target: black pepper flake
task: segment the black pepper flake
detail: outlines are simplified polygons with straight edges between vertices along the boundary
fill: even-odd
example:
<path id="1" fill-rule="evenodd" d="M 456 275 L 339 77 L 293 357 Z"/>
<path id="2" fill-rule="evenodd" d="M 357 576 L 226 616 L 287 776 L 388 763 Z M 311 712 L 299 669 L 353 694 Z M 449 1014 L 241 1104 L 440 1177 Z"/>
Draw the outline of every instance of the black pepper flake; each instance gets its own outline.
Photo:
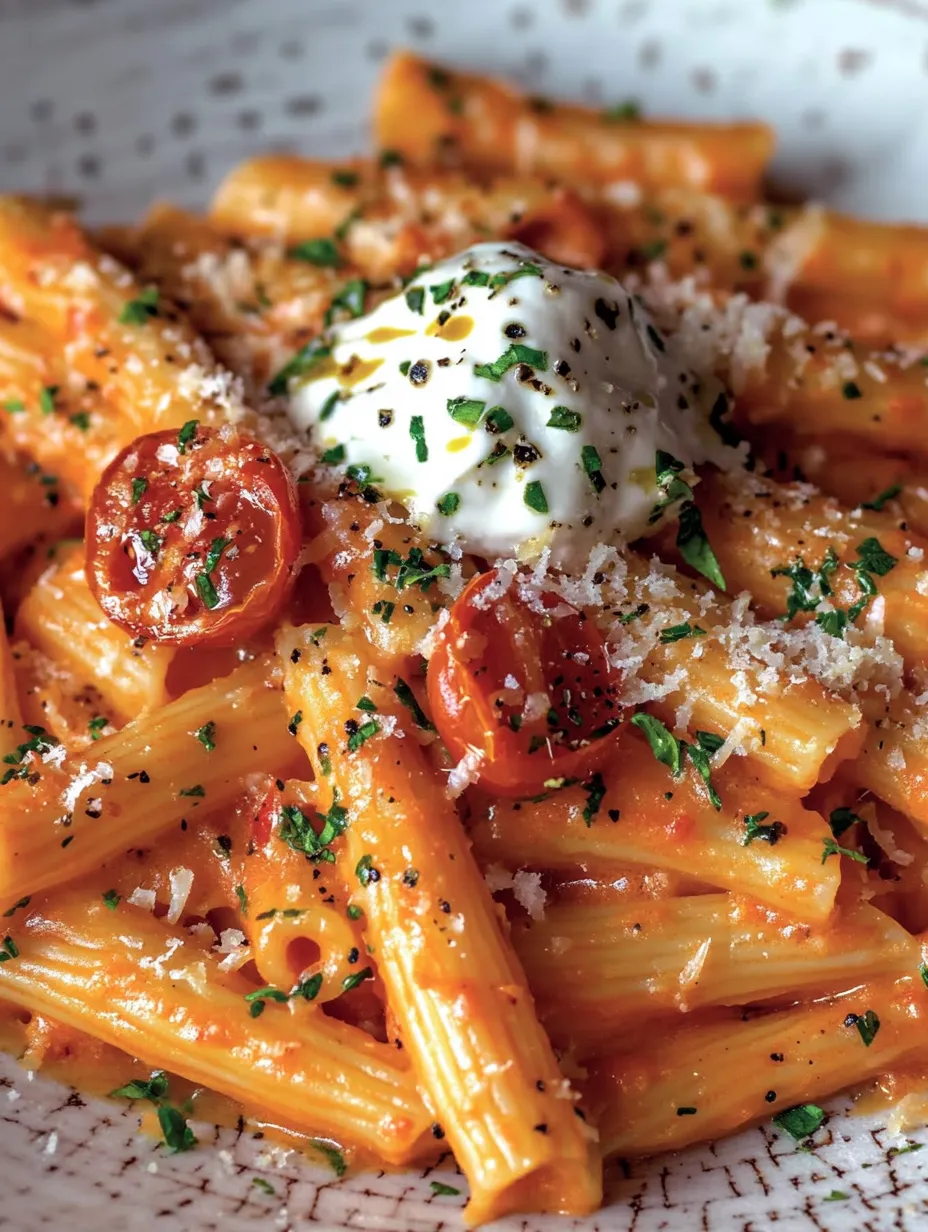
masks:
<path id="1" fill-rule="evenodd" d="M 777 1096 L 775 1090 L 768 1090 L 765 1095 L 765 1101 L 769 1103 L 775 1102 Z"/>
<path id="2" fill-rule="evenodd" d="M 423 360 L 418 360 L 411 366 L 409 374 L 409 380 L 414 385 L 424 385 L 427 381 L 429 377 L 429 366 L 427 361 Z"/>
<path id="3" fill-rule="evenodd" d="M 770 1054 L 770 1059 L 775 1062 L 782 1062 L 784 1059 L 784 1053 L 775 1052 Z"/>
<path id="4" fill-rule="evenodd" d="M 291 652 L 290 661 L 295 664 L 299 662 L 301 658 L 301 652 L 297 647 Z"/>
<path id="5" fill-rule="evenodd" d="M 565 360 L 559 359 L 554 364 L 553 370 L 558 376 L 567 377 L 571 371 L 570 366 Z"/>
<path id="6" fill-rule="evenodd" d="M 144 770 L 139 773 L 139 782 L 143 784 L 147 784 L 151 782 L 148 772 Z"/>
<path id="7" fill-rule="evenodd" d="M 347 954 L 347 964 L 356 964 L 359 960 L 359 951 L 357 947 L 353 947 Z"/>
<path id="8" fill-rule="evenodd" d="M 450 913 L 451 909 L 450 903 L 447 900 L 441 899 L 439 901 L 439 908 L 442 912 L 447 914 Z"/>
<path id="9" fill-rule="evenodd" d="M 614 302 L 610 303 L 601 298 L 597 298 L 594 303 L 594 311 L 597 317 L 605 323 L 610 330 L 615 330 L 617 320 L 620 310 L 618 304 Z"/>
<path id="10" fill-rule="evenodd" d="M 386 428 L 390 426 L 393 421 L 393 410 L 381 409 L 378 413 L 378 426 L 382 428 Z"/>
<path id="11" fill-rule="evenodd" d="M 443 1129 L 438 1123 L 434 1123 L 431 1127 L 432 1136 L 437 1139 L 443 1139 L 445 1136 Z"/>
<path id="12" fill-rule="evenodd" d="M 513 459 L 516 465 L 520 467 L 526 467 L 537 461 L 541 456 L 540 451 L 530 442 L 524 441 L 515 445 L 513 449 Z"/>
<path id="13" fill-rule="evenodd" d="M 527 332 L 521 324 L 514 322 L 505 326 L 504 331 L 505 336 L 511 339 L 525 338 Z"/>
<path id="14" fill-rule="evenodd" d="M 548 1127 L 547 1123 L 540 1123 L 534 1126 L 533 1125 L 533 1130 L 541 1134 L 548 1134 Z"/>
<path id="15" fill-rule="evenodd" d="M 620 809 L 613 808 L 608 810 L 608 815 L 611 821 L 615 823 L 619 821 L 620 817 Z"/>
<path id="16" fill-rule="evenodd" d="M 352 718 L 349 719 L 344 722 L 344 730 L 349 737 L 358 733 L 359 726 L 356 720 Z"/>

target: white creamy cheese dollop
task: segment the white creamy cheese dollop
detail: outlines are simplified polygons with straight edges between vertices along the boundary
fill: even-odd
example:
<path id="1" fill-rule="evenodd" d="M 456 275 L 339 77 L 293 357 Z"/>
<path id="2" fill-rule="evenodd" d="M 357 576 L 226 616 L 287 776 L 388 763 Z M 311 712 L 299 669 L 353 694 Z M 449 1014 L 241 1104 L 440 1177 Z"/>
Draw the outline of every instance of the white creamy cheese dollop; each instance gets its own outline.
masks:
<path id="1" fill-rule="evenodd" d="M 372 312 L 330 331 L 330 353 L 312 367 L 303 385 L 291 389 L 290 417 L 298 427 L 308 431 L 324 462 L 339 466 L 404 505 L 429 537 L 485 557 L 533 558 L 549 547 L 553 564 L 567 568 L 584 560 L 594 544 L 629 542 L 653 532 L 679 511 L 682 490 L 696 482 L 692 467 L 708 460 L 730 467 L 736 452 L 724 445 L 709 419 L 721 387 L 688 371 L 671 338 L 660 335 L 639 303 L 612 276 L 562 267 L 517 243 L 492 242 L 475 246 L 417 275 L 408 287 L 380 303 Z"/>

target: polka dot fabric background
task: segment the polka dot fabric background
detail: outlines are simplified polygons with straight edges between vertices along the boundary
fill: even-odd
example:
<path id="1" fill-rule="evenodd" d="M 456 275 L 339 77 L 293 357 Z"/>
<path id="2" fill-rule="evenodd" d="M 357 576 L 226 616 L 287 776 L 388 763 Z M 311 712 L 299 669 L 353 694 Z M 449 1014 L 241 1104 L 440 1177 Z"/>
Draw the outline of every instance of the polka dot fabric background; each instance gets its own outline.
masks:
<path id="1" fill-rule="evenodd" d="M 398 0 L 0 0 L 0 190 L 63 194 L 79 198 L 91 222 L 136 217 L 157 197 L 202 206 L 223 174 L 241 158 L 268 148 L 331 156 L 364 150 L 373 82 L 389 48 L 404 44 L 462 65 L 505 73 L 542 91 L 604 103 L 633 98 L 651 113 L 705 117 L 761 116 L 777 125 L 781 144 L 773 175 L 780 186 L 879 217 L 928 220 L 928 0 Z M 172 1159 L 139 1133 L 136 1110 L 77 1096 L 0 1058 L 0 1227 L 22 1232 L 68 1227 L 69 1232 L 187 1232 L 355 1228 L 381 1232 L 450 1232 L 461 1227 L 462 1197 L 433 1194 L 429 1175 L 360 1175 L 342 1181 L 259 1138 L 198 1127 L 200 1149 Z M 767 1125 L 716 1145 L 614 1171 L 607 1210 L 586 1222 L 535 1217 L 496 1225 L 502 1232 L 915 1232 L 928 1226 L 927 1154 L 898 1148 L 928 1142 L 928 1132 L 894 1135 L 871 1119 L 844 1115 L 842 1101 L 808 1153 Z M 274 1194 L 253 1183 L 264 1177 Z"/>

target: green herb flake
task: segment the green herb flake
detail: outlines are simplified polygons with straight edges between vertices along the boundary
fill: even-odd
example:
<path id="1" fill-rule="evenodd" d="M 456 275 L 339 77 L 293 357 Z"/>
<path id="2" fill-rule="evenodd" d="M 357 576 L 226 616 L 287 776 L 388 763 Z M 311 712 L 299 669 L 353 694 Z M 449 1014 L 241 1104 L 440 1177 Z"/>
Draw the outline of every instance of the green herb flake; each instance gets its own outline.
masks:
<path id="1" fill-rule="evenodd" d="M 177 1109 L 168 1105 L 161 1105 L 157 1111 L 158 1118 L 165 1144 L 171 1154 L 189 1151 L 197 1146 L 198 1141 L 181 1112 Z"/>
<path id="2" fill-rule="evenodd" d="M 641 119 L 641 113 L 639 105 L 633 100 L 626 100 L 604 110 L 602 118 L 611 123 L 637 121 Z"/>
<path id="3" fill-rule="evenodd" d="M 487 412 L 484 423 L 485 430 L 489 433 L 497 435 L 510 430 L 514 425 L 514 419 L 503 406 L 497 406 L 492 408 Z"/>
<path id="4" fill-rule="evenodd" d="M 24 909 L 30 904 L 31 896 L 25 896 L 19 900 L 3 913 L 3 918 L 10 918 L 14 916 L 17 910 Z"/>
<path id="5" fill-rule="evenodd" d="M 589 780 L 581 785 L 586 793 L 586 801 L 582 812 L 582 816 L 586 826 L 590 827 L 599 811 L 606 794 L 606 786 L 600 772 L 593 773 Z"/>
<path id="6" fill-rule="evenodd" d="M 331 238 L 321 237 L 306 240 L 288 249 L 287 255 L 293 259 L 309 263 L 319 267 L 338 268 L 343 262 L 337 246 Z"/>
<path id="7" fill-rule="evenodd" d="M 823 852 L 821 858 L 821 863 L 823 866 L 828 858 L 833 855 L 845 856 L 859 863 L 867 865 L 868 861 L 867 856 L 860 852 L 839 846 L 833 837 L 829 835 L 828 837 L 823 838 Z"/>
<path id="8" fill-rule="evenodd" d="M 849 1015 L 846 1020 L 846 1025 L 853 1025 L 857 1030 L 865 1046 L 869 1048 L 880 1028 L 880 1020 L 878 1016 L 872 1009 L 867 1009 L 863 1015 Z"/>
<path id="9" fill-rule="evenodd" d="M 190 798 L 205 798 L 206 792 L 202 785 L 198 784 L 188 788 L 182 789 L 178 792 L 179 797 Z"/>
<path id="10" fill-rule="evenodd" d="M 848 1200 L 850 1196 L 847 1192 L 839 1190 L 833 1189 L 828 1195 L 823 1198 L 823 1201 L 831 1202 Z"/>
<path id="11" fill-rule="evenodd" d="M 414 287 L 406 290 L 404 297 L 409 310 L 415 314 L 422 315 L 425 301 L 425 289 L 421 287 Z"/>
<path id="12" fill-rule="evenodd" d="M 463 284 L 474 286 L 487 286 L 491 277 L 486 272 L 477 270 L 471 270 L 466 273 L 462 280 Z"/>
<path id="13" fill-rule="evenodd" d="M 888 487 L 870 500 L 862 503 L 862 508 L 877 511 L 882 511 L 887 502 L 894 499 L 900 495 L 903 490 L 902 484 L 897 483 Z"/>
<path id="14" fill-rule="evenodd" d="M 582 423 L 582 417 L 580 413 L 563 406 L 555 406 L 552 411 L 545 426 L 574 433 L 579 431 Z"/>
<path id="15" fill-rule="evenodd" d="M 690 637 L 697 637 L 706 636 L 706 631 L 699 626 L 687 622 L 661 630 L 659 638 L 661 644 L 671 644 Z"/>
<path id="16" fill-rule="evenodd" d="M 771 846 L 776 844 L 787 831 L 782 822 L 776 821 L 769 824 L 764 824 L 769 815 L 769 811 L 762 811 L 756 814 L 745 815 L 744 820 L 745 833 L 741 844 L 746 847 L 756 840 L 765 841 Z"/>
<path id="17" fill-rule="evenodd" d="M 195 438 L 199 424 L 199 420 L 189 420 L 184 423 L 178 433 L 178 451 L 181 456 L 185 454 L 187 445 L 191 443 Z"/>
<path id="18" fill-rule="evenodd" d="M 193 733 L 194 737 L 201 743 L 207 752 L 213 751 L 216 747 L 215 740 L 216 726 L 215 721 L 209 720 Z"/>
<path id="19" fill-rule="evenodd" d="M 791 580 L 792 587 L 786 598 L 786 614 L 780 618 L 785 621 L 792 619 L 798 612 L 815 611 L 823 597 L 830 597 L 833 593 L 830 579 L 839 566 L 838 557 L 830 546 L 826 551 L 820 568 L 816 570 L 810 569 L 799 557 L 790 565 L 776 567 L 770 571 L 772 577 L 784 576 Z"/>
<path id="20" fill-rule="evenodd" d="M 252 1187 L 259 1190 L 267 1196 L 276 1197 L 276 1192 L 272 1185 L 264 1178 L 256 1176 L 252 1178 Z"/>
<path id="21" fill-rule="evenodd" d="M 125 1098 L 133 1100 L 145 1099 L 154 1102 L 164 1098 L 168 1092 L 168 1080 L 163 1070 L 153 1072 L 148 1080 L 135 1079 L 109 1093 L 109 1098 Z"/>
<path id="22" fill-rule="evenodd" d="M 411 417 L 409 433 L 415 444 L 416 456 L 418 462 L 423 463 L 428 461 L 429 453 L 428 446 L 425 437 L 424 420 L 421 415 L 415 415 Z"/>
<path id="23" fill-rule="evenodd" d="M 430 1188 L 435 1195 L 442 1196 L 458 1196 L 462 1192 L 459 1189 L 441 1182 L 435 1181 L 430 1181 Z"/>
<path id="24" fill-rule="evenodd" d="M 40 391 L 39 398 L 39 406 L 43 415 L 52 415 L 55 411 L 55 397 L 59 391 L 60 386 L 49 386 L 44 388 Z"/>
<path id="25" fill-rule="evenodd" d="M 333 324 L 338 314 L 344 314 L 350 319 L 357 319 L 363 315 L 365 307 L 365 299 L 369 285 L 364 279 L 352 279 L 347 281 L 337 294 L 332 299 L 324 315 L 323 324 L 327 328 Z"/>
<path id="26" fill-rule="evenodd" d="M 648 521 L 651 526 L 660 519 L 665 509 L 679 501 L 692 501 L 693 493 L 692 488 L 678 476 L 684 469 L 684 463 L 664 450 L 657 450 L 655 456 L 655 478 L 660 498 L 651 509 Z"/>
<path id="27" fill-rule="evenodd" d="M 347 992 L 357 987 L 363 982 L 369 979 L 373 979 L 373 971 L 371 967 L 367 967 L 348 976 L 343 979 L 342 984 L 343 991 Z"/>
<path id="28" fill-rule="evenodd" d="M 309 1139 L 310 1145 L 323 1156 L 338 1178 L 343 1177 L 347 1171 L 347 1166 L 343 1154 L 338 1148 L 322 1139 Z"/>
<path id="29" fill-rule="evenodd" d="M 483 401 L 468 398 L 463 395 L 447 400 L 446 406 L 449 414 L 454 421 L 470 429 L 474 429 L 478 426 L 487 404 Z"/>
<path id="30" fill-rule="evenodd" d="M 824 1122 L 825 1116 L 823 1109 L 813 1104 L 801 1104 L 782 1111 L 773 1117 L 773 1124 L 787 1133 L 799 1142 L 816 1132 Z"/>
<path id="31" fill-rule="evenodd" d="M 684 504 L 680 511 L 676 546 L 684 560 L 694 569 L 706 578 L 722 591 L 726 590 L 726 583 L 718 561 L 704 530 L 699 510 L 693 503 Z"/>
<path id="32" fill-rule="evenodd" d="M 237 884 L 234 888 L 240 911 L 243 916 L 248 916 L 248 903 L 247 894 L 242 884 Z"/>
<path id="33" fill-rule="evenodd" d="M 435 285 L 428 287 L 431 293 L 435 304 L 439 305 L 444 303 L 451 298 L 455 285 L 453 277 L 440 284 Z"/>
<path id="34" fill-rule="evenodd" d="M 331 356 L 331 346 L 320 336 L 308 341 L 278 373 L 273 377 L 268 386 L 269 393 L 275 396 L 285 396 L 288 392 L 291 381 L 299 377 L 308 376 L 319 363 Z"/>
<path id="35" fill-rule="evenodd" d="M 852 381 L 848 381 L 843 384 L 842 389 L 843 397 L 847 400 L 856 400 L 862 398 L 862 392 L 856 382 Z"/>
<path id="36" fill-rule="evenodd" d="M 120 324 L 140 326 L 146 324 L 150 319 L 158 314 L 158 307 L 159 293 L 157 288 L 151 287 L 144 289 L 137 298 L 130 300 L 124 305 L 118 319 Z"/>
<path id="37" fill-rule="evenodd" d="M 88 729 L 91 736 L 91 740 L 95 742 L 100 739 L 104 730 L 109 723 L 109 719 L 105 716 L 97 715 L 90 719 L 88 723 Z"/>
<path id="38" fill-rule="evenodd" d="M 602 461 L 597 449 L 591 445 L 583 445 L 581 451 L 581 461 L 583 468 L 589 479 L 594 492 L 598 495 L 606 488 L 606 482 L 602 473 Z"/>
<path id="39" fill-rule="evenodd" d="M 660 720 L 644 712 L 638 712 L 631 717 L 631 723 L 642 732 L 648 741 L 655 758 L 670 769 L 674 777 L 678 777 L 682 770 L 682 754 L 681 743 Z"/>
<path id="40" fill-rule="evenodd" d="M 837 839 L 853 825 L 857 823 L 865 824 L 864 820 L 850 809 L 846 807 L 838 807 L 829 813 L 829 823 L 833 836 Z"/>
<path id="41" fill-rule="evenodd" d="M 417 726 L 425 730 L 435 732 L 434 727 L 420 706 L 410 685 L 403 678 L 398 678 L 393 692 L 401 704 L 410 710 L 413 720 Z"/>
<path id="42" fill-rule="evenodd" d="M 380 872 L 373 865 L 373 857 L 369 854 L 364 854 L 357 862 L 355 870 L 355 874 L 362 886 L 367 886 L 380 880 Z"/>
<path id="43" fill-rule="evenodd" d="M 345 911 L 348 918 L 354 921 L 358 920 L 363 914 L 362 908 L 354 904 L 350 904 Z"/>
<path id="44" fill-rule="evenodd" d="M 513 281 L 524 277 L 535 276 L 543 276 L 543 269 L 536 264 L 529 262 L 521 262 L 518 269 L 498 273 L 491 276 L 488 283 L 490 290 L 494 292 L 507 286 Z"/>
<path id="45" fill-rule="evenodd" d="M 360 725 L 357 730 L 350 735 L 347 744 L 348 750 L 352 752 L 357 751 L 369 739 L 375 735 L 380 729 L 378 723 L 372 719 Z"/>
<path id="46" fill-rule="evenodd" d="M 457 512 L 461 503 L 461 498 L 459 494 L 455 492 L 449 492 L 444 495 L 437 501 L 436 506 L 440 514 L 444 516 L 450 516 Z"/>
<path id="47" fill-rule="evenodd" d="M 477 364 L 474 369 L 475 375 L 498 383 L 507 371 L 518 364 L 525 364 L 538 371 L 546 371 L 548 366 L 548 357 L 546 352 L 520 344 L 512 344 L 499 358 L 489 364 Z"/>
<path id="48" fill-rule="evenodd" d="M 70 415 L 70 423 L 82 431 L 88 431 L 90 427 L 90 416 L 88 412 L 81 411 Z"/>
<path id="49" fill-rule="evenodd" d="M 19 413 L 24 413 L 26 409 L 25 403 L 19 399 L 12 398 L 0 403 L 0 408 L 7 412 L 12 414 Z"/>
<path id="50" fill-rule="evenodd" d="M 538 514 L 546 514 L 550 511 L 545 492 L 540 481 L 532 481 L 526 484 L 523 498 L 524 504 Z"/>

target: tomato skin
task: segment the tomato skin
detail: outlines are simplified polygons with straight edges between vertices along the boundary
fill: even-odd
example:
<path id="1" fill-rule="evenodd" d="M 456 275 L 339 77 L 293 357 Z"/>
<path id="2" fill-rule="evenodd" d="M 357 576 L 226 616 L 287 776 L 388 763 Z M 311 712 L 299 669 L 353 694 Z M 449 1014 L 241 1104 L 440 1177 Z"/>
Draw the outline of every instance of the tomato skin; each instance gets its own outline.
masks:
<path id="1" fill-rule="evenodd" d="M 426 675 L 431 715 L 449 752 L 458 760 L 475 748 L 484 755 L 478 767 L 481 785 L 504 796 L 537 795 L 551 779 L 585 779 L 610 756 L 618 735 L 616 698 L 620 675 L 609 666 L 599 632 L 576 611 L 547 620 L 507 596 L 483 605 L 479 596 L 496 581 L 496 570 L 473 577 L 453 605 L 448 621 L 439 633 Z M 545 717 L 515 719 L 521 706 L 501 703 L 500 677 L 516 679 L 522 694 L 547 693 L 550 707 Z M 565 739 L 568 733 L 548 719 L 571 688 L 585 714 L 568 705 L 576 726 L 577 740 Z"/>
<path id="2" fill-rule="evenodd" d="M 270 622 L 285 604 L 294 581 L 294 567 L 302 544 L 297 500 L 290 476 L 280 459 L 258 441 L 230 427 L 212 429 L 190 423 L 181 432 L 169 430 L 138 437 L 108 465 L 94 491 L 86 523 L 86 567 L 88 584 L 107 617 L 134 635 L 170 645 L 227 645 L 247 639 Z"/>

